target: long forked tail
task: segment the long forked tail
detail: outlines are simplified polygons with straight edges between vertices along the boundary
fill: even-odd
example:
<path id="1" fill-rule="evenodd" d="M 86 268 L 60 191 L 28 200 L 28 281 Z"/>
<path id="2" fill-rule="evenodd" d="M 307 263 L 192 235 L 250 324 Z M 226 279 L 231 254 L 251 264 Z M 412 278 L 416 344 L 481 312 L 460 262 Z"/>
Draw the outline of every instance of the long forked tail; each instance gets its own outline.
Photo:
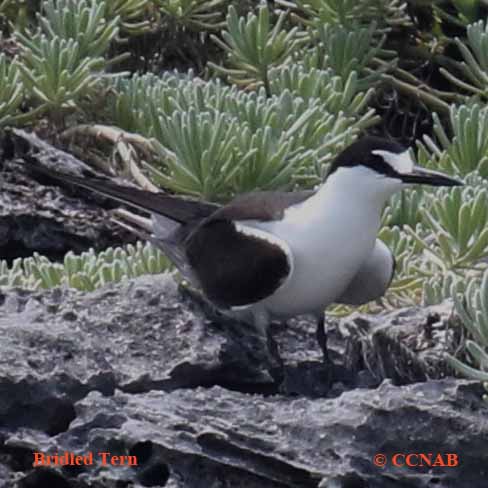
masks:
<path id="1" fill-rule="evenodd" d="M 52 178 L 94 191 L 105 196 L 128 205 L 156 215 L 162 215 L 174 221 L 182 224 L 206 218 L 212 213 L 220 207 L 218 205 L 165 194 L 161 192 L 157 193 L 133 187 L 125 186 L 117 184 L 108 179 L 93 176 L 81 177 L 61 172 L 38 165 L 32 169 Z"/>
<path id="2" fill-rule="evenodd" d="M 200 220 L 206 218 L 220 207 L 215 204 L 191 200 L 179 197 L 148 191 L 133 187 L 119 185 L 108 179 L 94 176 L 80 177 L 61 172 L 35 164 L 34 169 L 43 174 L 58 180 L 93 191 L 120 202 L 142 210 L 151 214 L 151 218 L 145 218 L 122 209 L 117 210 L 113 220 L 127 229 L 143 240 L 147 240 L 160 249 L 174 264 L 186 279 L 198 287 L 198 281 L 189 264 L 181 244 L 186 234 L 193 227 L 192 223 L 196 223 Z"/>

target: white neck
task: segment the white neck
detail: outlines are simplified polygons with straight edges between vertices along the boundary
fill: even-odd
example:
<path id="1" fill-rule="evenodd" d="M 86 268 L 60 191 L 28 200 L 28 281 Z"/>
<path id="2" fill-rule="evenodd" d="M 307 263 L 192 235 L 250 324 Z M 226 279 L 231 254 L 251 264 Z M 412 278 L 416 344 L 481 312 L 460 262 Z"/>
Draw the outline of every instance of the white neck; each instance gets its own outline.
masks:
<path id="1" fill-rule="evenodd" d="M 318 191 L 317 198 L 323 202 L 324 206 L 329 205 L 342 205 L 348 208 L 356 209 L 357 212 L 361 213 L 365 211 L 369 214 L 377 214 L 379 220 L 383 208 L 388 200 L 394 193 L 400 189 L 401 184 L 386 178 L 365 167 L 354 167 L 350 168 L 340 168 L 328 178 Z"/>

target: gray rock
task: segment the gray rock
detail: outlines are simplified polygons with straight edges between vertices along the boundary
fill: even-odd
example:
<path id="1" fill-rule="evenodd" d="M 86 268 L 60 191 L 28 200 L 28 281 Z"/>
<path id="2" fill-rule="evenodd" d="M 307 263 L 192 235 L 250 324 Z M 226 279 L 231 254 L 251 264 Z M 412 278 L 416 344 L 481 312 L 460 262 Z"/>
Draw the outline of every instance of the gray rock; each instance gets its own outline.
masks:
<path id="1" fill-rule="evenodd" d="M 113 208 L 113 203 L 107 204 L 106 200 L 79 190 L 62 190 L 51 181 L 29 171 L 30 165 L 24 162 L 30 158 L 41 161 L 48 160 L 58 164 L 65 168 L 86 168 L 86 165 L 72 156 L 51 146 L 33 135 L 20 131 L 16 131 L 17 135 L 9 139 L 0 132 L 0 258 L 11 260 L 18 257 L 27 257 L 37 252 L 54 260 L 62 259 L 69 250 L 80 253 L 91 248 L 98 250 L 135 241 L 134 236 L 111 221 L 105 208 Z M 79 195 L 84 199 L 75 198 Z"/>
<path id="2" fill-rule="evenodd" d="M 376 316 L 371 316 L 354 313 L 339 323 L 339 334 L 346 346 L 347 368 L 357 371 L 365 367 L 374 379 L 372 381 L 376 384 L 387 378 L 392 379 L 395 384 L 406 384 L 429 379 L 440 379 L 452 373 L 443 359 L 445 352 L 453 354 L 460 349 L 463 329 L 459 319 L 455 316 L 452 300 L 447 300 L 441 304 L 424 308 L 416 307 L 396 310 Z"/>
<path id="3" fill-rule="evenodd" d="M 221 316 L 205 320 L 198 305 L 181 292 L 170 276 L 145 276 L 84 294 L 73 290 L 57 289 L 40 292 L 13 290 L 0 295 L 0 486 L 10 488 L 164 486 L 174 488 L 294 488 L 471 487 L 479 487 L 487 475 L 485 454 L 488 429 L 485 403 L 478 385 L 453 378 L 407 385 L 416 376 L 399 376 L 398 361 L 387 361 L 389 349 L 373 348 L 375 332 L 389 324 L 403 333 L 390 337 L 389 345 L 398 341 L 420 362 L 433 366 L 426 358 L 437 357 L 437 341 L 418 347 L 412 338 L 421 336 L 427 320 L 438 331 L 450 326 L 443 309 L 422 310 L 412 309 L 376 318 L 361 317 L 361 349 L 351 350 L 357 317 L 336 327 L 331 323 L 331 343 L 336 382 L 330 390 L 315 340 L 313 322 L 302 319 L 271 327 L 275 342 L 261 336 L 253 328 Z M 110 452 L 114 455 L 136 455 L 139 466 L 101 466 L 99 462 L 90 467 L 32 467 L 33 453 Z M 411 453 L 457 453 L 462 461 L 458 467 L 411 468 L 388 465 L 380 470 L 371 463 L 375 454 Z M 365 357 L 383 361 L 365 363 Z M 427 318 L 436 312 L 438 320 Z M 356 388 L 365 383 L 371 388 Z"/>
<path id="4" fill-rule="evenodd" d="M 138 486 L 267 488 L 356 487 L 388 488 L 401 487 L 444 487 L 469 488 L 481 486 L 488 473 L 485 455 L 488 432 L 488 418 L 480 399 L 480 388 L 473 383 L 451 379 L 399 387 L 385 381 L 376 391 L 358 389 L 346 392 L 336 399 L 291 399 L 280 396 L 266 397 L 230 391 L 219 387 L 133 394 L 116 391 L 110 398 L 93 391 L 76 405 L 77 416 L 67 431 L 50 438 L 44 433 L 25 431 L 9 437 L 5 445 L 12 447 L 29 445 L 31 450 L 46 453 L 94 453 L 94 465 L 80 469 L 51 468 L 45 472 L 55 472 L 71 486 L 116 487 L 124 480 Z M 396 467 L 391 464 L 395 453 L 439 453 L 443 455 L 454 453 L 459 456 L 459 467 Z M 137 466 L 103 466 L 100 452 L 137 457 Z M 374 466 L 374 455 L 385 454 L 388 461 L 384 468 Z M 34 468 L 28 476 L 39 476 Z"/>
<path id="5" fill-rule="evenodd" d="M 155 389 L 169 390 L 217 384 L 254 391 L 266 390 L 275 386 L 271 371 L 277 362 L 269 353 L 266 340 L 250 327 L 228 320 L 222 323 L 206 321 L 192 310 L 190 303 L 181 300 L 172 277 L 168 276 L 147 276 L 86 294 L 71 290 L 57 289 L 45 292 L 16 291 L 3 296 L 3 305 L 0 309 L 0 371 L 6 372 L 0 375 L 0 423 L 18 427 L 28 426 L 53 434 L 65 429 L 74 416 L 73 404 L 93 389 L 110 396 L 116 388 L 133 393 Z"/>

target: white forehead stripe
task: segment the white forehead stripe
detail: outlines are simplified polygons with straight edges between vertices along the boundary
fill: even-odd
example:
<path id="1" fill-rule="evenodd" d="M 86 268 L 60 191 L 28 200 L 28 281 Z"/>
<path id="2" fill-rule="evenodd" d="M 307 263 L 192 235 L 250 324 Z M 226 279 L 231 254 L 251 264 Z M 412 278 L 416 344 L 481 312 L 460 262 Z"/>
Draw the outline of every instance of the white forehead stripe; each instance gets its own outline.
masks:
<path id="1" fill-rule="evenodd" d="M 411 158 L 408 150 L 402 153 L 398 154 L 394 153 L 384 150 L 373 150 L 372 153 L 380 156 L 396 171 L 401 174 L 407 174 L 412 172 L 414 168 L 414 163 Z"/>

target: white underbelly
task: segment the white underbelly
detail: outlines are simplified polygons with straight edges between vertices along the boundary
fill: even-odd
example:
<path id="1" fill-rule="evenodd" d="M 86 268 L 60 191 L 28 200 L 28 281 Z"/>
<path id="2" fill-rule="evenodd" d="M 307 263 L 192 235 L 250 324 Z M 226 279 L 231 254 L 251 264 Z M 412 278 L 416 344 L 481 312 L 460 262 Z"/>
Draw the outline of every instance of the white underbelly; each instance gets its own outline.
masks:
<path id="1" fill-rule="evenodd" d="M 347 247 L 331 249 L 326 246 L 322 249 L 304 256 L 294 253 L 295 257 L 293 271 L 287 282 L 274 294 L 262 303 L 272 316 L 281 317 L 289 317 L 306 313 L 320 314 L 327 306 L 335 301 L 341 296 L 372 250 L 374 245 L 374 236 L 369 243 L 351 249 Z"/>
<path id="2" fill-rule="evenodd" d="M 289 245 L 293 258 L 292 272 L 286 282 L 272 295 L 259 303 L 272 317 L 285 318 L 303 314 L 320 314 L 328 306 L 341 296 L 372 251 L 376 240 L 377 228 L 376 222 L 363 222 L 363 225 L 344 225 L 344 221 L 338 222 L 336 226 L 324 226 L 323 222 L 315 222 L 311 220 L 307 222 L 291 222 L 285 226 L 279 223 L 274 225 L 272 231 L 275 235 L 283 239 Z"/>

